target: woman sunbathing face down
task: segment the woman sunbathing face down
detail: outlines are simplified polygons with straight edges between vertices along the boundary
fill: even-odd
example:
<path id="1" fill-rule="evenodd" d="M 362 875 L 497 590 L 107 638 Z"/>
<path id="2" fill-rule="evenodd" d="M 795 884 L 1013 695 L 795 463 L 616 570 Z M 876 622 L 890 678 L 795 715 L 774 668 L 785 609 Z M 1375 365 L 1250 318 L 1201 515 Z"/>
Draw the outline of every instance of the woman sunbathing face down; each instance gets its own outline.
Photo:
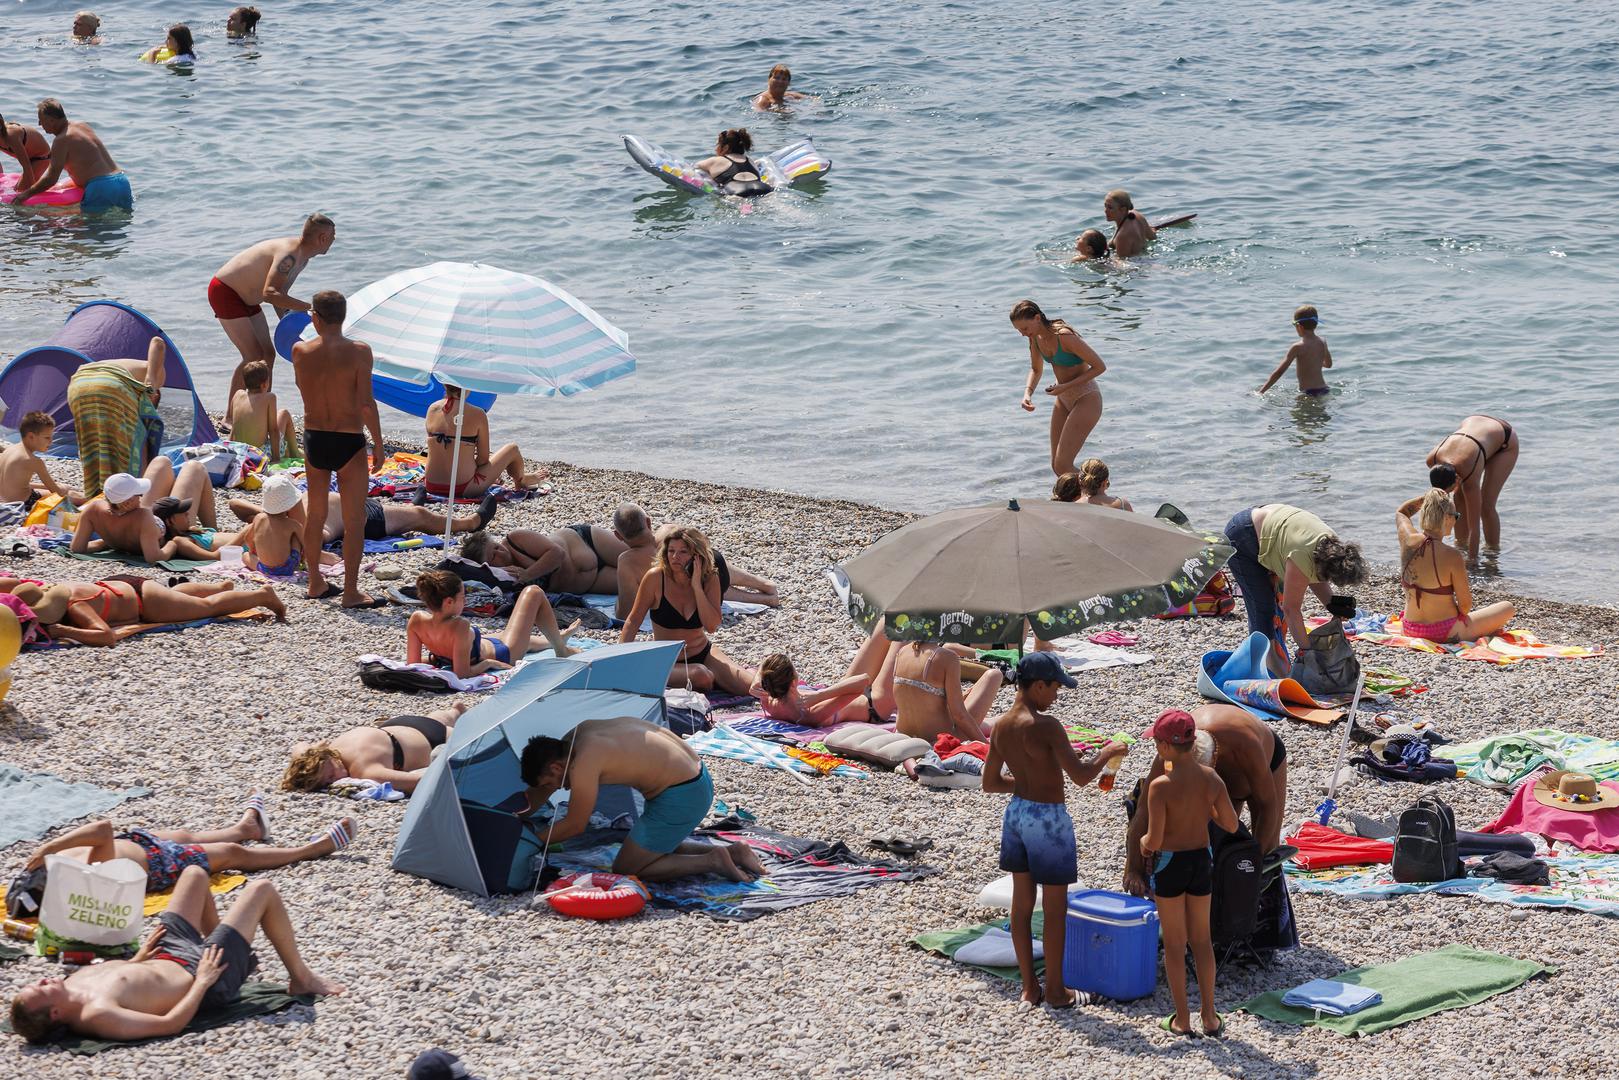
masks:
<path id="1" fill-rule="evenodd" d="M 285 774 L 283 786 L 285 790 L 316 791 L 326 789 L 339 780 L 347 778 L 350 774 L 340 753 L 325 740 L 313 744 L 303 743 L 295 744 L 292 751 L 292 759 Z"/>

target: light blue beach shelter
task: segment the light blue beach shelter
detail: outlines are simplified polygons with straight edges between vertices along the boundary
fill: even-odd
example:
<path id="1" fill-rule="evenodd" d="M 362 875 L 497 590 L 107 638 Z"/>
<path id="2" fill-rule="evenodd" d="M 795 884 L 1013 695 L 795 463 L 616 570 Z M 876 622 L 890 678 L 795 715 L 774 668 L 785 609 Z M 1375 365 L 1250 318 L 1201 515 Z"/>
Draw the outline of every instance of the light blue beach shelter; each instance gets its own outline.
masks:
<path id="1" fill-rule="evenodd" d="M 635 642 L 586 651 L 566 659 L 545 659 L 528 664 L 489 699 L 464 714 L 411 797 L 393 854 L 392 868 L 481 895 L 532 888 L 532 856 L 539 852 L 544 832 L 516 816 L 526 799 L 519 769 L 522 749 L 535 735 L 561 738 L 587 720 L 628 716 L 661 724 L 665 683 L 682 643 L 676 642 Z M 615 799 L 611 787 L 602 789 L 601 804 Z"/>

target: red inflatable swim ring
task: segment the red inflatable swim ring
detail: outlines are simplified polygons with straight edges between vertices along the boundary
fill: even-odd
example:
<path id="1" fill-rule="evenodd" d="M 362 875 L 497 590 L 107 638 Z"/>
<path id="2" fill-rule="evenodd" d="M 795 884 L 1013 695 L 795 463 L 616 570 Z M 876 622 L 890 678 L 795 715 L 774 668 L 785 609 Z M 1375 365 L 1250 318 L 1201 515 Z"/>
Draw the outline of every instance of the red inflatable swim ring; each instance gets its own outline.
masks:
<path id="1" fill-rule="evenodd" d="M 550 906 L 560 914 L 598 920 L 614 920 L 636 915 L 644 909 L 650 898 L 645 886 L 635 877 L 608 873 L 581 873 L 561 876 L 545 895 Z"/>
<path id="2" fill-rule="evenodd" d="M 82 200 L 82 189 L 74 185 L 69 178 L 63 177 L 55 186 L 28 199 L 24 205 L 33 206 L 57 206 L 78 205 Z M 21 178 L 20 174 L 0 174 L 0 203 L 10 204 L 15 202 L 15 194 L 20 184 Z"/>

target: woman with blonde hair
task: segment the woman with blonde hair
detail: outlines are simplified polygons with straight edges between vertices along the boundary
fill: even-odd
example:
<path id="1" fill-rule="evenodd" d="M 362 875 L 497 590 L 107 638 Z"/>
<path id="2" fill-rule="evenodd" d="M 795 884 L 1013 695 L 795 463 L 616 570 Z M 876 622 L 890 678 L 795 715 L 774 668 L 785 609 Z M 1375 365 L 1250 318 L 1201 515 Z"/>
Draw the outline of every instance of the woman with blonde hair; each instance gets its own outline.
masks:
<path id="1" fill-rule="evenodd" d="M 1089 458 L 1082 463 L 1078 472 L 1066 473 L 1059 477 L 1053 489 L 1051 500 L 1104 506 L 1125 511 L 1133 511 L 1131 504 L 1125 499 L 1107 494 L 1110 483 L 1108 466 L 1098 458 Z"/>
<path id="2" fill-rule="evenodd" d="M 651 617 L 654 641 L 682 641 L 684 646 L 669 676 L 669 685 L 704 691 L 715 689 L 738 695 L 748 695 L 757 673 L 734 662 L 713 644 L 710 637 L 721 624 L 722 588 L 712 549 L 705 535 L 694 527 L 675 527 L 661 533 L 655 562 L 643 577 L 621 631 L 620 642 L 634 642 L 644 619 Z"/>
<path id="3" fill-rule="evenodd" d="M 1459 512 L 1448 492 L 1432 487 L 1426 494 L 1403 505 L 1396 514 L 1401 552 L 1401 582 L 1407 598 L 1401 620 L 1404 635 L 1440 642 L 1480 639 L 1499 632 L 1516 615 L 1513 604 L 1501 600 L 1474 611 L 1465 560 L 1461 552 L 1443 541 L 1453 530 Z"/>
<path id="4" fill-rule="evenodd" d="M 1055 399 L 1050 426 L 1050 466 L 1057 477 L 1074 470 L 1074 461 L 1102 414 L 1103 400 L 1095 379 L 1107 370 L 1101 358 L 1066 321 L 1049 319 L 1032 300 L 1022 300 L 1011 310 L 1010 319 L 1015 329 L 1029 341 L 1030 372 L 1021 401 L 1022 410 L 1033 412 L 1035 407 L 1032 397 L 1046 362 L 1051 363 L 1056 381 L 1044 391 Z"/>

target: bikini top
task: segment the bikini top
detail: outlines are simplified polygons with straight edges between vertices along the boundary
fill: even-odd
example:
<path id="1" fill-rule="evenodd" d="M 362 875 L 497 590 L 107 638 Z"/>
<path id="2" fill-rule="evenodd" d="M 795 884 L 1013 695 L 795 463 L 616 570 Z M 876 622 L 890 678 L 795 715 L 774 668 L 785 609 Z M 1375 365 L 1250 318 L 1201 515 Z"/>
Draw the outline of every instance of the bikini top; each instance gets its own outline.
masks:
<path id="1" fill-rule="evenodd" d="M 452 433 L 429 432 L 429 437 L 444 446 L 452 446 L 457 437 Z M 461 442 L 477 444 L 478 438 L 477 434 L 468 435 L 464 434 L 459 437 Z"/>
<path id="2" fill-rule="evenodd" d="M 696 608 L 690 615 L 684 615 L 670 603 L 665 589 L 658 603 L 649 613 L 651 620 L 655 626 L 667 629 L 691 630 L 704 629 L 700 614 Z"/>
<path id="3" fill-rule="evenodd" d="M 753 163 L 744 156 L 742 162 L 735 161 L 729 154 L 724 157 L 729 166 L 713 178 L 716 184 L 723 185 L 731 182 L 737 178 L 739 174 L 747 174 L 754 179 L 758 178 L 757 170 Z"/>
<path id="4" fill-rule="evenodd" d="M 1424 587 L 1416 583 L 1411 573 L 1412 566 L 1425 549 L 1429 552 L 1436 578 L 1440 575 L 1437 564 L 1437 548 L 1434 538 L 1427 536 L 1407 564 L 1407 573 L 1402 576 L 1402 585 L 1422 595 L 1450 596 L 1453 602 L 1456 602 L 1454 585 L 1450 584 L 1443 587 L 1431 588 Z"/>
<path id="5" fill-rule="evenodd" d="M 893 681 L 897 685 L 909 686 L 940 698 L 946 696 L 943 688 L 924 681 L 895 676 Z M 924 664 L 923 676 L 925 680 L 931 666 L 931 662 L 938 652 L 935 648 L 930 654 Z"/>
<path id="6" fill-rule="evenodd" d="M 1036 348 L 1042 358 L 1054 366 L 1063 367 L 1084 365 L 1086 361 L 1081 357 L 1066 351 L 1062 348 L 1060 335 L 1058 336 L 1054 354 L 1048 357 L 1039 348 L 1037 343 Z"/>

